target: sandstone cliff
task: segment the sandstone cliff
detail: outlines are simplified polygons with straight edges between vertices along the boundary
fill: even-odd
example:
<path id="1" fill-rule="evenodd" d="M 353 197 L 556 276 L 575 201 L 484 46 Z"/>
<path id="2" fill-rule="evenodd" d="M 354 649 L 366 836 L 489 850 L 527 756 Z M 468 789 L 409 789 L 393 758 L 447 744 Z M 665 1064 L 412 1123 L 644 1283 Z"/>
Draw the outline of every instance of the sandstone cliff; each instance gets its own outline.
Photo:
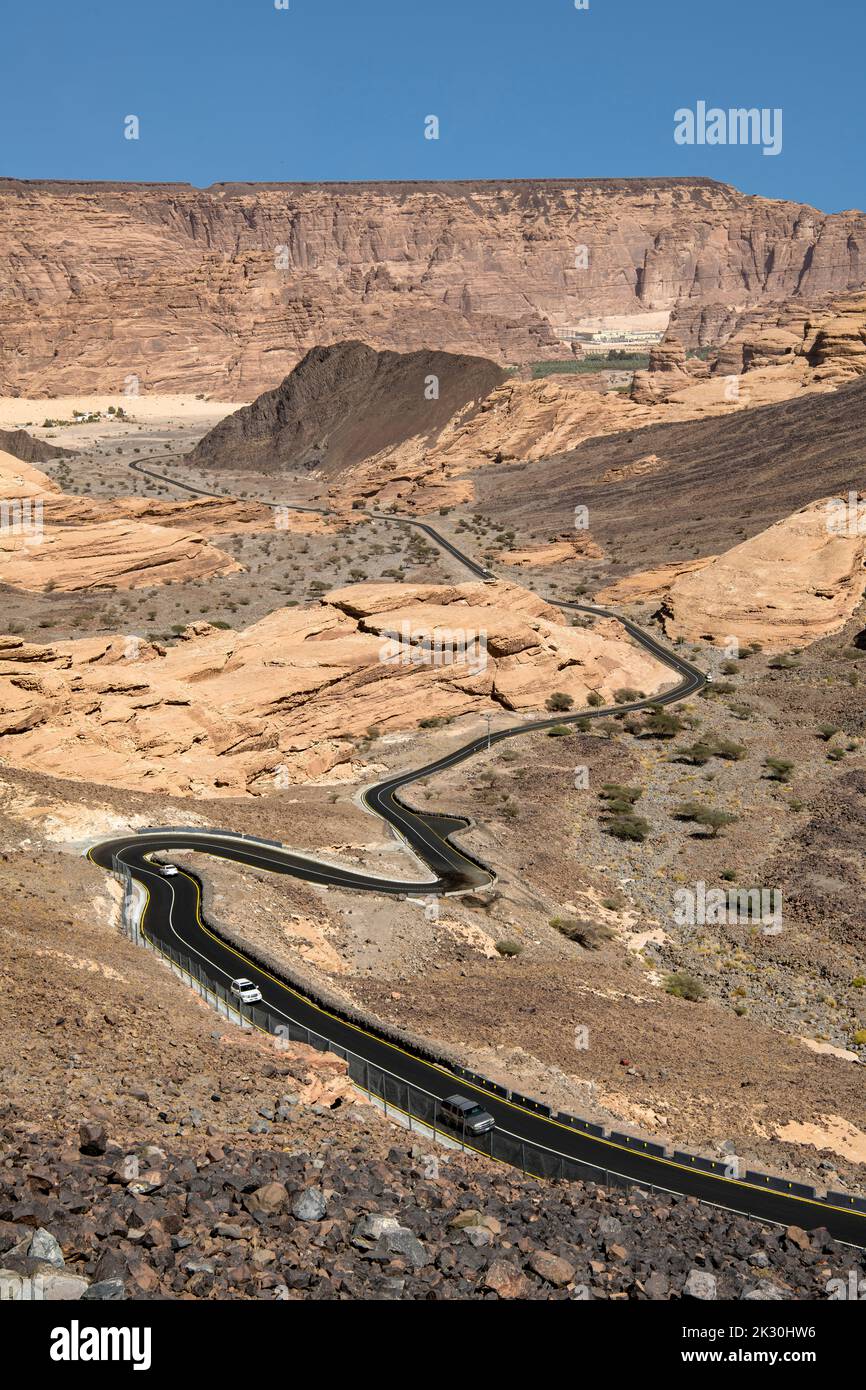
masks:
<path id="1" fill-rule="evenodd" d="M 787 652 L 838 631 L 852 615 L 862 599 L 866 577 L 866 499 L 824 498 L 811 504 L 718 557 L 698 563 L 662 580 L 668 589 L 663 606 L 666 632 L 690 640 L 710 640 L 721 646 L 732 634 L 742 646 L 756 641 L 769 653 Z M 663 578 L 657 571 L 655 583 Z"/>
<path id="2" fill-rule="evenodd" d="M 281 380 L 312 346 L 354 338 L 402 351 L 431 346 L 518 363 L 562 354 L 556 330 L 590 317 L 687 311 L 679 335 L 686 347 L 723 340 L 750 307 L 799 296 L 807 305 L 866 282 L 866 217 L 854 210 L 828 216 L 803 204 L 752 197 L 710 179 L 660 179 L 313 185 L 218 185 L 202 190 L 186 185 L 0 181 L 0 392 L 53 396 L 68 390 L 117 391 L 133 376 L 145 391 L 208 391 L 221 399 L 249 399 Z M 579 269 L 576 251 L 587 247 L 589 268 Z"/>

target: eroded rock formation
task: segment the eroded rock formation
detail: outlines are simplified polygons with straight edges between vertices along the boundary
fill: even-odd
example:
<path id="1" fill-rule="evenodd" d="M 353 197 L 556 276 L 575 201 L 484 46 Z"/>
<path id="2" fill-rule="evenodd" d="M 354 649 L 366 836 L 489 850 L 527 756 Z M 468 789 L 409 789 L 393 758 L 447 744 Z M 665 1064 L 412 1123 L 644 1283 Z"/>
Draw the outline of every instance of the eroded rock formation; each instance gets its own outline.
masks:
<path id="1" fill-rule="evenodd" d="M 629 641 L 618 622 L 601 619 L 590 629 L 568 627 L 558 611 L 518 585 L 473 583 L 454 585 L 369 584 L 337 590 L 312 608 L 277 610 L 245 631 L 220 630 L 202 622 L 191 625 L 172 648 L 121 637 L 95 637 L 41 646 L 13 636 L 0 638 L 0 755 L 16 765 L 56 775 L 145 790 L 202 796 L 257 794 L 272 789 L 278 776 L 290 782 L 351 777 L 360 755 L 355 745 L 374 726 L 381 732 L 416 728 L 420 710 L 427 717 L 541 709 L 553 690 L 570 694 L 579 708 L 592 688 L 610 697 L 615 689 L 631 685 L 652 694 L 670 680 L 670 672 Z"/>
<path id="2" fill-rule="evenodd" d="M 866 580 L 866 496 L 857 501 L 842 497 L 818 500 L 710 561 L 698 563 L 663 581 L 667 590 L 662 611 L 668 634 L 690 640 L 709 640 L 721 644 L 732 634 L 742 646 L 756 641 L 769 653 L 787 652 L 838 631 L 852 615 L 862 599 Z"/>
<path id="3" fill-rule="evenodd" d="M 249 399 L 281 380 L 312 346 L 354 338 L 401 351 L 435 346 L 515 364 L 564 354 L 559 330 L 589 317 L 683 311 L 679 336 L 687 348 L 724 340 L 750 308 L 799 296 L 805 304 L 864 285 L 866 218 L 857 210 L 828 215 L 802 204 L 752 197 L 707 178 L 317 185 L 179 185 L 0 181 L 0 392 L 21 395 L 59 395 L 68 390 L 119 391 L 132 376 L 148 391 L 207 391 L 222 399 Z M 588 267 L 579 268 L 575 249 L 588 248 Z"/>

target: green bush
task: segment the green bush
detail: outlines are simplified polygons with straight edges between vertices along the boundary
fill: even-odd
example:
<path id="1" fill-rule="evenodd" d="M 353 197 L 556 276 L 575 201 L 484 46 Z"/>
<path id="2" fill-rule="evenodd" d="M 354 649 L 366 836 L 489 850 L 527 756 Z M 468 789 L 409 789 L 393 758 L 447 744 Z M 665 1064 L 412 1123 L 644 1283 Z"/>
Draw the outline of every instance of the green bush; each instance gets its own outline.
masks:
<path id="1" fill-rule="evenodd" d="M 669 974 L 666 978 L 665 985 L 666 992 L 675 997 L 684 999 L 692 1002 L 696 1002 L 706 998 L 706 991 L 700 981 L 686 972 L 680 971 Z"/>
<path id="2" fill-rule="evenodd" d="M 616 838 L 627 841 L 642 842 L 647 838 L 650 828 L 649 823 L 644 819 L 634 815 L 620 815 L 613 816 L 603 827 L 606 833 Z"/>
<path id="3" fill-rule="evenodd" d="M 816 731 L 816 736 L 825 742 L 829 742 L 834 736 L 840 732 L 839 727 L 831 724 L 820 724 Z"/>
<path id="4" fill-rule="evenodd" d="M 782 782 L 787 782 L 794 767 L 794 763 L 790 761 L 776 757 L 765 757 L 763 765 L 767 779 Z"/>
<path id="5" fill-rule="evenodd" d="M 500 956 L 507 958 L 514 958 L 519 956 L 523 951 L 523 946 L 512 940 L 503 940 L 495 943 L 495 948 Z"/>
<path id="6" fill-rule="evenodd" d="M 599 795 L 602 800 L 626 801 L 632 804 L 639 800 L 642 795 L 642 789 L 637 787 L 631 787 L 620 784 L 604 784 Z"/>
<path id="7" fill-rule="evenodd" d="M 719 831 L 738 820 L 737 816 L 717 808 L 706 806 L 700 803 L 691 802 L 680 805 L 673 813 L 676 819 L 693 823 L 709 830 L 712 838 L 716 837 Z"/>
<path id="8" fill-rule="evenodd" d="M 574 703 L 573 697 L 565 692 L 555 692 L 548 697 L 546 704 L 546 708 L 552 712 L 565 712 L 571 709 Z"/>

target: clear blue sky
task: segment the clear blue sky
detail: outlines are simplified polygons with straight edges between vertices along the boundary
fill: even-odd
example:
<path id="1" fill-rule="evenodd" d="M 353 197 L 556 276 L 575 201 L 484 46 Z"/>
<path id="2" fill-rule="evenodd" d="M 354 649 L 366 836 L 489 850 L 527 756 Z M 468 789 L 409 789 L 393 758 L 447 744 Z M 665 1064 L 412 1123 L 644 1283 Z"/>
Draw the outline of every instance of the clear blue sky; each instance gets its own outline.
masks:
<path id="1" fill-rule="evenodd" d="M 827 211 L 866 206 L 866 109 L 863 66 L 866 52 L 865 0 L 590 0 L 589 12 L 576 11 L 573 0 L 290 0 L 286 12 L 260 0 L 7 0 L 3 21 L 4 75 L 0 87 L 0 173 L 17 177 L 187 181 L 201 186 L 221 180 L 419 179 L 703 174 L 731 182 L 748 192 L 807 201 Z M 673 111 L 701 100 L 711 105 L 783 108 L 783 153 L 765 157 L 759 147 L 675 145 Z M 442 121 L 439 141 L 424 140 L 423 121 L 433 113 Z M 123 119 L 132 113 L 140 118 L 140 140 L 123 139 Z"/>

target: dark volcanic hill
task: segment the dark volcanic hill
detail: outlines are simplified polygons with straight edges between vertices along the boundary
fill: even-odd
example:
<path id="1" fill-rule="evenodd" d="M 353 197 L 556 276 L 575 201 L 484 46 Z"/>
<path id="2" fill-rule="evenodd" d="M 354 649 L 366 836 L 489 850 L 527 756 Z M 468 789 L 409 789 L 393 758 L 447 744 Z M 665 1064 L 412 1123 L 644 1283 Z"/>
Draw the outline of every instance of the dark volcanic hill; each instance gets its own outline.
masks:
<path id="1" fill-rule="evenodd" d="M 200 441 L 189 458 L 201 467 L 234 467 L 266 472 L 284 469 L 316 469 L 329 478 L 383 449 L 420 435 L 432 441 L 455 413 L 483 399 L 507 377 L 502 368 L 482 358 L 427 351 L 404 354 L 389 351 L 379 352 L 358 341 L 314 348 L 278 387 L 259 396 L 252 404 L 225 418 Z"/>
<path id="2" fill-rule="evenodd" d="M 36 463 L 45 462 L 58 457 L 68 457 L 74 452 L 68 448 L 59 447 L 36 438 L 23 429 L 9 431 L 0 429 L 0 449 L 27 463 Z"/>
<path id="3" fill-rule="evenodd" d="M 662 425 L 587 440 L 574 450 L 541 462 L 488 467 L 474 474 L 479 511 L 525 536 L 528 532 L 546 536 L 573 528 L 575 505 L 588 506 L 590 530 L 621 573 L 720 552 L 758 532 L 816 498 L 866 489 L 866 377 L 836 391 L 733 413 L 728 417 Z M 652 472 L 640 466 L 653 455 Z"/>

